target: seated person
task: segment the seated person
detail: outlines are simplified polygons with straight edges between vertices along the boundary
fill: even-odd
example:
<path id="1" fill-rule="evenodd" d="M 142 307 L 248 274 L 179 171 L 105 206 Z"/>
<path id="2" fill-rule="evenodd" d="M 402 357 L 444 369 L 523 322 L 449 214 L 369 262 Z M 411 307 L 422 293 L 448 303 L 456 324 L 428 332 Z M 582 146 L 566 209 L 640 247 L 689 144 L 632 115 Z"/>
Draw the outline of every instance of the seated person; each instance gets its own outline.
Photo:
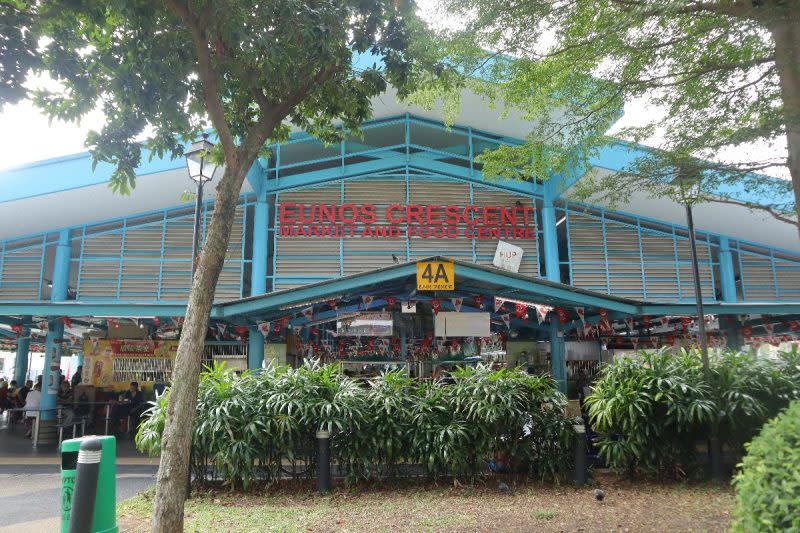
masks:
<path id="1" fill-rule="evenodd" d="M 57 397 L 57 403 L 61 408 L 61 423 L 66 425 L 71 423 L 75 417 L 74 409 L 73 394 L 68 381 L 65 380 L 60 383 L 59 390 Z"/>
<path id="2" fill-rule="evenodd" d="M 9 407 L 8 400 L 8 394 L 9 390 L 8 386 L 8 382 L 3 379 L 0 383 L 0 415 L 7 408 Z"/>
<path id="3" fill-rule="evenodd" d="M 145 405 L 143 395 L 139 389 L 138 382 L 130 382 L 130 388 L 123 394 L 119 398 L 120 403 L 115 406 L 113 417 L 116 424 L 122 420 L 130 418 L 130 425 L 127 429 L 134 434 L 138 426 L 140 417 L 146 406 Z"/>
<path id="4" fill-rule="evenodd" d="M 71 381 L 71 386 L 74 390 L 76 386 L 82 382 L 82 373 L 83 369 L 82 365 L 79 365 L 72 376 Z"/>
<path id="5" fill-rule="evenodd" d="M 29 411 L 25 411 L 25 423 L 28 428 L 28 430 L 25 436 L 27 437 L 31 437 L 33 428 L 33 423 L 38 412 L 38 408 L 40 407 L 41 393 L 41 387 L 38 383 L 31 391 L 27 393 L 24 407 L 27 409 L 33 409 Z"/>
<path id="6" fill-rule="evenodd" d="M 33 383 L 31 380 L 27 380 L 23 387 L 16 389 L 11 393 L 9 395 L 9 403 L 12 408 L 20 408 L 24 407 L 28 394 L 33 387 Z M 18 412 L 13 413 L 12 422 L 18 422 L 22 417 L 22 413 Z M 16 384 L 16 381 L 11 383 Z"/>

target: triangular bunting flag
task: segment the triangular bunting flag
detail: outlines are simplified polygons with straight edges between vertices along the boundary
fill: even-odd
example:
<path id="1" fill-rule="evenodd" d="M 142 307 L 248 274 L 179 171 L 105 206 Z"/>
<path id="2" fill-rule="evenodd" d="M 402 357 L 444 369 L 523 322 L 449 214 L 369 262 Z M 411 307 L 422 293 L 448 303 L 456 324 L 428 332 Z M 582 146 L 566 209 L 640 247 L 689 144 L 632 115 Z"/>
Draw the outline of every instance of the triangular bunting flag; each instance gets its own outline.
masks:
<path id="1" fill-rule="evenodd" d="M 302 310 L 302 313 L 307 320 L 312 320 L 314 315 L 313 310 L 313 306 L 310 306 Z"/>
<path id="2" fill-rule="evenodd" d="M 257 327 L 260 332 L 265 338 L 269 336 L 271 323 L 267 321 L 258 321 L 257 323 Z"/>
<path id="3" fill-rule="evenodd" d="M 363 297 L 362 295 L 362 300 L 364 307 L 365 310 L 368 309 L 371 304 L 373 300 L 373 296 L 369 295 L 364 295 Z"/>
<path id="4" fill-rule="evenodd" d="M 507 313 L 505 313 L 501 315 L 501 319 L 502 319 L 506 326 L 506 327 L 510 329 L 510 315 Z"/>
<path id="5" fill-rule="evenodd" d="M 585 326 L 585 311 L 584 307 L 575 307 L 575 310 L 580 319 Z"/>
<path id="6" fill-rule="evenodd" d="M 463 302 L 463 298 L 452 298 L 451 300 L 452 302 L 456 312 L 460 312 L 461 307 Z"/>

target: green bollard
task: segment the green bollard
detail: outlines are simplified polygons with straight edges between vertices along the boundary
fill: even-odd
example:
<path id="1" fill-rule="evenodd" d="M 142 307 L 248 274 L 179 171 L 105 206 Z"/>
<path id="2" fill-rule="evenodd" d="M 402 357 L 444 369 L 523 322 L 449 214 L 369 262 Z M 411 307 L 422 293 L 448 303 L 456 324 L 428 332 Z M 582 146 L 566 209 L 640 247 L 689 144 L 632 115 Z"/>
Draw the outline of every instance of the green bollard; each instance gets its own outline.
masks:
<path id="1" fill-rule="evenodd" d="M 61 533 L 68 533 L 79 450 L 82 441 L 87 437 L 98 438 L 101 442 L 102 448 L 96 499 L 93 516 L 92 533 L 117 533 L 118 529 L 116 521 L 116 440 L 114 436 L 88 436 L 80 438 L 66 440 L 61 443 L 61 477 L 62 481 L 61 498 Z"/>

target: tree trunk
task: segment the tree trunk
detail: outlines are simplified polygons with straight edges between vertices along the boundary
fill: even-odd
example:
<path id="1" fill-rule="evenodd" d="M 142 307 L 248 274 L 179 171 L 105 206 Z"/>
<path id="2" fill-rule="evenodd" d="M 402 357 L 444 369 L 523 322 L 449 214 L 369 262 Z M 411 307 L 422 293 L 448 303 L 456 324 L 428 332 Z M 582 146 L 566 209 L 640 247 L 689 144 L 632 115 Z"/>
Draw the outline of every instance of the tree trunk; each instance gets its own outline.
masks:
<path id="1" fill-rule="evenodd" d="M 795 9 L 790 9 L 780 12 L 775 9 L 772 14 L 776 17 L 766 22 L 774 41 L 775 47 L 775 62 L 779 77 L 782 96 L 788 148 L 788 164 L 792 181 L 798 218 L 800 221 L 800 13 Z"/>
<path id="2" fill-rule="evenodd" d="M 255 159 L 254 155 L 250 158 L 243 157 L 244 162 L 228 162 L 219 184 L 212 218 L 193 281 L 175 362 L 163 436 L 161 456 L 156 485 L 152 531 L 162 533 L 173 533 L 183 531 L 183 513 L 186 494 L 186 481 L 189 474 L 189 459 L 194 423 L 202 355 L 216 286 L 225 257 L 242 183 L 250 166 Z"/>

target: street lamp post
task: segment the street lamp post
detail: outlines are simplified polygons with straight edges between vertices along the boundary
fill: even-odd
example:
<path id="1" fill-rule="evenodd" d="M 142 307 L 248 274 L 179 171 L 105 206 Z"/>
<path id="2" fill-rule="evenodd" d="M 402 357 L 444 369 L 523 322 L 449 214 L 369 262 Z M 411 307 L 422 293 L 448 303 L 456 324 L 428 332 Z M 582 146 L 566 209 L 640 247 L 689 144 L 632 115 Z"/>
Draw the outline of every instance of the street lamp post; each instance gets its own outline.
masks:
<path id="1" fill-rule="evenodd" d="M 196 272 L 197 260 L 200 248 L 201 220 L 204 184 L 213 179 L 217 166 L 210 158 L 210 153 L 214 146 L 208 139 L 208 134 L 204 133 L 201 140 L 194 142 L 185 153 L 186 163 L 189 176 L 197 185 L 193 234 L 192 257 L 192 281 Z"/>
<path id="2" fill-rule="evenodd" d="M 686 218 L 689 237 L 694 289 L 698 322 L 698 332 L 703 368 L 704 380 L 710 387 L 711 381 L 711 376 L 708 352 L 708 347 L 705 324 L 705 319 L 696 243 L 696 239 L 693 215 L 692 205 L 699 194 L 699 183 L 696 182 L 690 189 L 692 194 L 684 196 L 684 204 L 686 212 Z M 709 456 L 712 480 L 717 483 L 722 482 L 722 452 L 716 423 L 713 421 L 708 440 L 709 448 Z"/>

